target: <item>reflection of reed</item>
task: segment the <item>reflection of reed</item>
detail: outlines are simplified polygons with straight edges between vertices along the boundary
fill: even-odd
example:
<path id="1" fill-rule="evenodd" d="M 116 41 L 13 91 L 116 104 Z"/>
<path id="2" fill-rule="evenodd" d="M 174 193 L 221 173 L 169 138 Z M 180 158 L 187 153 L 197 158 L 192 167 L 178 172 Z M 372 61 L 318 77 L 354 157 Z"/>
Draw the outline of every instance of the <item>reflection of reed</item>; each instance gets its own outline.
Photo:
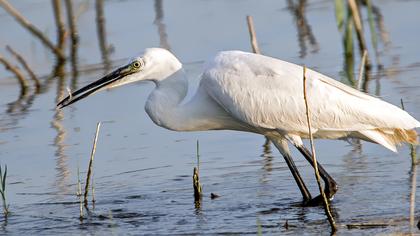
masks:
<path id="1" fill-rule="evenodd" d="M 0 56 L 0 63 L 2 63 L 5 67 L 8 70 L 14 74 L 18 81 L 20 85 L 21 90 L 20 91 L 20 96 L 24 96 L 27 92 L 29 86 L 24 76 L 18 68 L 12 64 L 5 58 L 1 55 Z"/>
<path id="2" fill-rule="evenodd" d="M 416 230 L 415 229 L 415 200 L 416 196 L 417 180 L 417 165 L 415 164 L 413 165 L 411 165 L 410 176 L 411 187 L 410 196 L 410 211 L 409 215 L 410 223 L 410 231 Z"/>
<path id="3" fill-rule="evenodd" d="M 105 69 L 105 73 L 109 71 L 111 67 L 109 56 L 110 50 L 108 44 L 107 45 L 106 32 L 105 24 L 104 7 L 103 0 L 96 0 L 96 5 L 95 3 L 96 11 L 96 17 L 97 31 L 100 49 L 104 66 Z"/>
<path id="4" fill-rule="evenodd" d="M 273 158 L 272 154 L 271 147 L 270 143 L 267 143 L 262 146 L 263 148 L 263 154 L 261 154 L 261 157 L 263 157 L 263 167 L 262 169 L 264 170 L 262 175 L 261 182 L 266 182 L 272 171 L 273 167 Z"/>
<path id="5" fill-rule="evenodd" d="M 32 81 L 34 82 L 35 86 L 35 93 L 39 93 L 40 91 L 41 86 L 40 82 L 31 68 L 23 57 L 9 46 L 7 44 L 6 48 L 20 63 L 22 66 L 27 72 Z"/>
<path id="6" fill-rule="evenodd" d="M 157 25 L 158 29 L 159 36 L 160 42 L 160 47 L 164 48 L 168 50 L 171 50 L 170 46 L 168 42 L 168 37 L 166 31 L 166 26 L 163 22 L 164 13 L 163 10 L 163 4 L 162 0 L 155 0 L 154 5 L 155 13 L 155 17 L 154 24 Z"/>
<path id="7" fill-rule="evenodd" d="M 62 124 L 64 118 L 64 114 L 62 110 L 56 109 L 51 126 L 57 131 L 57 135 L 54 139 L 54 145 L 57 148 L 55 154 L 57 162 L 56 165 L 57 174 L 56 185 L 59 189 L 60 193 L 65 194 L 70 192 L 68 185 L 68 181 L 70 176 L 70 172 L 67 165 L 67 161 L 68 157 L 65 154 L 65 145 L 64 141 L 66 136 L 66 131 Z M 64 76 L 59 76 L 57 83 L 57 95 L 55 101 L 59 102 L 61 98 L 65 96 L 65 87 L 66 81 Z"/>
<path id="8" fill-rule="evenodd" d="M 78 55 L 77 57 L 77 52 L 79 39 L 78 32 L 76 26 L 76 21 L 73 10 L 73 5 L 71 0 L 65 0 L 66 7 L 67 13 L 67 19 L 69 27 L 71 39 L 71 47 L 70 58 L 71 60 L 72 72 L 71 89 L 74 90 L 77 88 L 78 66 L 77 61 Z"/>
<path id="9" fill-rule="evenodd" d="M 319 46 L 314 35 L 313 34 L 310 26 L 305 16 L 305 12 L 307 1 L 305 0 L 299 0 L 296 5 L 293 0 L 287 0 L 288 8 L 295 18 L 296 26 L 298 33 L 298 38 L 300 49 L 300 57 L 302 58 L 307 55 L 307 44 L 312 48 L 312 52 L 316 52 L 319 50 Z"/>

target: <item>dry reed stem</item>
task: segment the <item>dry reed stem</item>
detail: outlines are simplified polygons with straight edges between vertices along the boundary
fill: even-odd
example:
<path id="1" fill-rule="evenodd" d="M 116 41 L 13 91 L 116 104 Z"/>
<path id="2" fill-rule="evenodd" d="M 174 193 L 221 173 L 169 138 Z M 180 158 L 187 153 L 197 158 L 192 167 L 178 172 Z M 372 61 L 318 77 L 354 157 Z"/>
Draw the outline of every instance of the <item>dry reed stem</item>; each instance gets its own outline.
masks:
<path id="1" fill-rule="evenodd" d="M 0 0 L 0 4 L 9 14 L 15 18 L 15 20 L 35 36 L 46 46 L 55 54 L 59 56 L 60 58 L 64 58 L 64 54 L 63 53 L 59 48 L 55 47 L 53 43 L 37 28 L 23 16 L 6 0 Z"/>
<path id="2" fill-rule="evenodd" d="M 194 197 L 195 201 L 199 201 L 201 200 L 202 186 L 200 184 L 198 168 L 196 167 L 194 167 L 193 172 L 193 179 Z"/>
<path id="3" fill-rule="evenodd" d="M 367 57 L 367 50 L 365 50 L 364 49 L 362 58 L 359 68 L 359 75 L 357 83 L 357 89 L 360 90 L 361 90 L 362 86 L 363 76 L 365 71 L 364 68 L 365 70 L 365 65 Z"/>
<path id="4" fill-rule="evenodd" d="M 197 207 L 197 201 L 199 205 L 202 195 L 202 187 L 200 183 L 199 176 L 200 161 L 199 150 L 199 142 L 197 139 L 196 148 L 197 166 L 198 167 L 194 167 L 193 172 L 193 181 L 194 197 L 196 204 Z"/>
<path id="5" fill-rule="evenodd" d="M 316 180 L 319 188 L 319 190 L 323 200 L 324 209 L 331 227 L 331 229 L 333 233 L 337 231 L 335 221 L 331 213 L 330 207 L 328 201 L 328 200 L 324 192 L 321 182 L 320 173 L 319 175 L 318 165 L 316 157 L 315 146 L 314 147 L 313 137 L 310 118 L 310 112 L 307 99 L 306 82 L 306 66 L 304 66 L 303 69 L 303 92 L 306 111 L 306 115 L 308 127 L 310 142 L 312 156 L 314 165 L 313 165 L 315 173 Z"/>
<path id="6" fill-rule="evenodd" d="M 250 36 L 250 40 L 253 53 L 260 54 L 261 54 L 261 52 L 259 48 L 256 35 L 252 16 L 247 16 L 247 23 Z M 271 141 L 266 137 L 265 136 L 266 140 L 265 143 L 262 145 L 265 147 L 269 147 L 271 143 Z"/>
<path id="7" fill-rule="evenodd" d="M 80 178 L 80 170 L 79 165 L 78 163 L 77 172 L 78 181 L 77 184 L 77 191 L 76 195 L 78 196 L 80 202 L 79 207 L 79 220 L 82 221 L 83 219 L 83 214 L 84 216 L 83 209 L 83 201 L 81 196 L 82 194 L 82 190 Z"/>
<path id="8" fill-rule="evenodd" d="M 356 34 L 358 39 L 360 52 L 363 53 L 367 48 L 365 39 L 363 31 L 362 23 L 360 14 L 358 6 L 356 2 L 356 0 L 348 0 L 348 4 L 349 4 L 352 16 L 353 21 L 355 26 Z M 370 65 L 369 58 L 367 58 L 366 65 L 368 68 Z"/>
<path id="9" fill-rule="evenodd" d="M 417 165 L 416 147 L 416 146 L 412 144 L 410 144 L 410 153 L 412 164 L 412 166 Z M 405 111 L 405 108 L 404 103 L 402 98 L 400 99 L 401 105 L 401 109 Z"/>
<path id="10" fill-rule="evenodd" d="M 249 15 L 245 18 L 247 19 L 248 29 L 249 31 L 251 44 L 253 53 L 260 54 L 261 54 L 261 52 L 259 48 L 255 31 L 254 27 L 253 20 L 252 16 L 249 16 Z"/>
<path id="11" fill-rule="evenodd" d="M 410 174 L 411 184 L 411 189 L 409 197 L 410 199 L 409 218 L 410 228 L 411 232 L 414 229 L 415 225 L 415 201 L 416 197 L 417 181 L 417 165 L 416 150 L 414 145 L 410 144 L 410 150 L 411 162 L 412 162 Z M 402 109 L 405 110 L 403 99 L 401 98 L 400 100 Z"/>
<path id="12" fill-rule="evenodd" d="M 28 87 L 29 87 L 27 82 L 23 74 L 22 73 L 17 67 L 13 65 L 7 60 L 2 56 L 0 54 L 0 63 L 2 63 L 5 67 L 8 70 L 14 74 L 18 80 L 19 83 L 21 87 L 21 94 L 26 94 Z"/>
<path id="13" fill-rule="evenodd" d="M 96 147 L 98 138 L 99 130 L 100 130 L 101 122 L 98 122 L 97 124 L 95 136 L 90 158 L 88 169 L 85 186 L 84 198 L 84 202 L 85 208 L 88 204 L 88 199 L 89 186 L 92 173 L 94 156 L 96 151 Z"/>
<path id="14" fill-rule="evenodd" d="M 415 202 L 416 198 L 417 180 L 417 166 L 416 164 L 412 164 L 411 169 L 411 176 L 410 174 L 411 182 L 410 203 L 409 218 L 410 226 L 411 230 L 414 229 L 415 225 Z"/>
<path id="15" fill-rule="evenodd" d="M 65 37 L 66 39 L 66 30 L 62 14 L 62 11 L 61 0 L 52 0 L 53 11 L 54 13 L 54 18 L 56 26 L 57 32 L 57 44 L 56 48 L 61 51 L 61 54 L 59 55 L 59 59 L 64 59 L 64 56 L 63 57 L 60 55 L 64 55 Z"/>
<path id="16" fill-rule="evenodd" d="M 9 213 L 9 206 L 6 202 L 6 187 L 7 169 L 7 165 L 5 165 L 4 175 L 3 173 L 1 165 L 0 166 L 0 194 L 2 199 L 3 207 L 3 214 L 6 219 Z"/>
<path id="17" fill-rule="evenodd" d="M 40 82 L 31 68 L 23 57 L 8 45 L 7 44 L 6 48 L 21 64 L 24 69 L 26 70 L 29 75 L 29 76 L 33 81 L 35 85 L 36 91 L 37 92 L 39 92 L 41 87 L 41 83 Z"/>

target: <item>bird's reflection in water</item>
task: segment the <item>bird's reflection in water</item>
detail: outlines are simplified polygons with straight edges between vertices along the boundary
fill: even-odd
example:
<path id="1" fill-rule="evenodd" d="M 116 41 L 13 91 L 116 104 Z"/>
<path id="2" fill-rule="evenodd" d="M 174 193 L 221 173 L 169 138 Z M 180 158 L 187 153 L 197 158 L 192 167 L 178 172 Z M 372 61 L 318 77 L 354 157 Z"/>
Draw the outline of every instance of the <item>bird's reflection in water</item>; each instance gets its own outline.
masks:
<path id="1" fill-rule="evenodd" d="M 262 146 L 263 148 L 263 153 L 261 154 L 262 160 L 262 168 L 263 170 L 262 175 L 260 181 L 262 183 L 266 183 L 268 180 L 270 175 L 273 168 L 273 157 L 271 149 L 271 143 L 266 141 Z"/>

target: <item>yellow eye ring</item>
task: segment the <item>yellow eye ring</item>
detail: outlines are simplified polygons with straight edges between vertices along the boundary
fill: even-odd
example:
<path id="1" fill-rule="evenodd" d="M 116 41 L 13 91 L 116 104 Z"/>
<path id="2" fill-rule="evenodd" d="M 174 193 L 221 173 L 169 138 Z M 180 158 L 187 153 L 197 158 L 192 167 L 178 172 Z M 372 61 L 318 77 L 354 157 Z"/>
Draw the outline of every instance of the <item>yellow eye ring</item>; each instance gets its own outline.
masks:
<path id="1" fill-rule="evenodd" d="M 132 64 L 132 66 L 136 69 L 140 68 L 142 65 L 143 64 L 139 61 L 134 61 Z"/>

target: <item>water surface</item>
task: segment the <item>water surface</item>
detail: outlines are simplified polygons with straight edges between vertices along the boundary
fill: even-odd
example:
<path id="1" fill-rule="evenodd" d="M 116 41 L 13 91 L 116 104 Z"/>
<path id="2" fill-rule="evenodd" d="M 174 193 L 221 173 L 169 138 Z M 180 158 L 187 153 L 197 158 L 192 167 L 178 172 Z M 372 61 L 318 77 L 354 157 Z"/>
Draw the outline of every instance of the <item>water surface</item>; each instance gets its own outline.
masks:
<path id="1" fill-rule="evenodd" d="M 154 126 L 142 108 L 153 84 L 135 84 L 100 93 L 61 111 L 54 110 L 57 100 L 66 94 L 65 87 L 80 87 L 99 78 L 106 70 L 88 70 L 73 81 L 70 74 L 61 79 L 53 79 L 42 93 L 16 101 L 19 96 L 18 84 L 2 66 L 0 70 L 0 162 L 9 166 L 7 193 L 11 214 L 7 220 L 0 218 L 0 232 L 8 234 L 41 234 L 45 235 L 68 234 L 119 234 L 256 234 L 259 229 L 265 234 L 298 234 L 317 235 L 330 233 L 322 207 L 303 208 L 299 205 L 301 196 L 283 159 L 275 149 L 265 150 L 263 137 L 253 134 L 229 131 L 177 133 Z M 296 24 L 297 17 L 285 1 L 181 1 L 128 1 L 105 1 L 106 29 L 106 40 L 112 49 L 108 59 L 114 67 L 148 47 L 168 46 L 185 65 L 193 93 L 204 61 L 220 50 L 235 49 L 250 51 L 245 15 L 253 15 L 260 46 L 264 54 L 306 65 L 341 81 L 348 83 L 344 70 L 342 37 L 336 26 L 333 3 L 329 1 L 310 1 L 306 6 L 305 17 L 314 38 L 300 37 Z M 412 190 L 416 188 L 416 169 L 411 169 L 410 148 L 402 145 L 397 155 L 377 145 L 364 142 L 352 144 L 341 141 L 316 141 L 317 155 L 320 161 L 339 184 L 340 188 L 333 202 L 333 208 L 339 227 L 338 235 L 367 234 L 419 233 L 417 228 L 410 226 L 409 213 Z M 380 58 L 384 70 L 372 69 L 368 92 L 399 106 L 402 97 L 406 108 L 414 117 L 420 118 L 420 65 L 417 24 L 419 3 L 415 1 L 395 1 L 374 1 L 382 16 L 387 38 L 380 40 Z M 23 29 L 6 13 L 0 8 L 0 25 L 4 32 L 0 36 L 0 52 L 5 55 L 4 45 L 9 44 L 21 52 L 45 83 L 55 59 L 41 44 Z M 97 65 L 102 66 L 104 61 L 97 38 L 94 2 L 77 2 L 78 16 L 78 28 L 80 36 L 79 64 L 82 70 Z M 94 176 L 96 203 L 85 215 L 83 222 L 79 222 L 79 207 L 76 195 L 77 171 L 79 167 L 84 181 L 96 123 L 103 120 L 94 165 Z M 55 29 L 49 1 L 9 1 L 54 40 Z M 200 167 L 204 194 L 200 210 L 195 208 L 192 189 L 192 170 L 196 163 L 196 140 L 200 141 Z M 296 162 L 313 195 L 317 194 L 313 171 L 299 154 L 293 149 Z M 389 226 L 364 229 L 347 229 L 347 223 L 385 223 Z M 209 199 L 212 192 L 221 196 L 216 199 Z M 355 72 L 360 62 L 356 55 Z M 289 228 L 283 227 L 287 220 Z"/>

